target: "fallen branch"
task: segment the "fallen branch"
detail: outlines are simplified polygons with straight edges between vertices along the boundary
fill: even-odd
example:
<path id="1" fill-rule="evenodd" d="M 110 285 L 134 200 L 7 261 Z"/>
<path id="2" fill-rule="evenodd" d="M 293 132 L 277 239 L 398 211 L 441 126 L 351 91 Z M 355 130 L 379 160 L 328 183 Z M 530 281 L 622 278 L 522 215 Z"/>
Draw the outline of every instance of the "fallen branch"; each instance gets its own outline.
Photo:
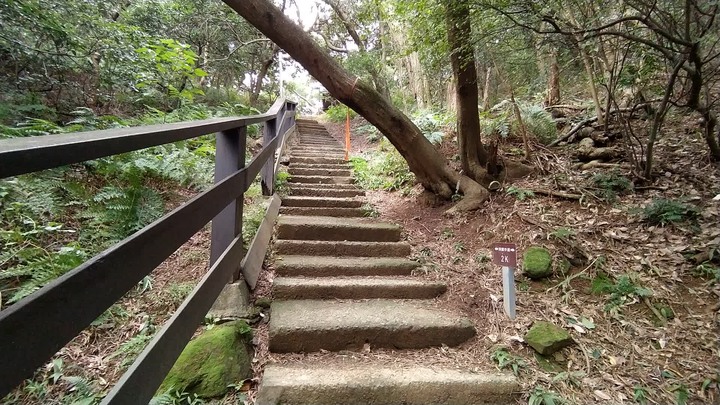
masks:
<path id="1" fill-rule="evenodd" d="M 544 189 L 533 189 L 529 190 L 536 194 L 551 196 L 567 199 L 576 200 L 580 200 L 583 196 L 580 194 L 574 194 L 557 191 Z"/>
<path id="2" fill-rule="evenodd" d="M 590 107 L 584 106 L 578 106 L 559 104 L 561 105 L 555 105 L 547 106 L 546 105 L 545 110 L 559 109 L 566 109 L 582 111 L 582 110 L 586 110 Z"/>

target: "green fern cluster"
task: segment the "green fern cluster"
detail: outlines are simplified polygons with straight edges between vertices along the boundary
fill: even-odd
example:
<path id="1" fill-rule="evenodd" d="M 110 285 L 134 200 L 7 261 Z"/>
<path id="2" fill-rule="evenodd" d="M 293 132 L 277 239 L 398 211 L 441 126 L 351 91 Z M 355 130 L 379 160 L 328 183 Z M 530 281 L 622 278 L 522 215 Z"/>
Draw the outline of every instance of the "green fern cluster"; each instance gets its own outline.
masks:
<path id="1" fill-rule="evenodd" d="M 480 123 L 481 131 L 484 136 L 506 138 L 512 135 L 519 135 L 520 131 L 520 126 L 515 116 L 512 104 L 508 99 L 494 106 L 489 112 L 480 113 Z M 557 138 L 557 128 L 555 122 L 550 113 L 541 106 L 533 104 L 518 103 L 521 118 L 526 128 L 530 135 L 536 137 L 542 144 L 549 144 Z"/>

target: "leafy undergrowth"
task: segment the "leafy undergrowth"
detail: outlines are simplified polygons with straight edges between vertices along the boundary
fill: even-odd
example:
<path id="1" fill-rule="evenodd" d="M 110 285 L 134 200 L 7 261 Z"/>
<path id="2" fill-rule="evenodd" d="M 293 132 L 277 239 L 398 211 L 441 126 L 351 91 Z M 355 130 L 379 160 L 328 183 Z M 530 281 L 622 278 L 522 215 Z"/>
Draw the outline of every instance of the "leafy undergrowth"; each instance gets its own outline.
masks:
<path id="1" fill-rule="evenodd" d="M 130 235 L 191 198 L 211 184 L 215 148 L 212 136 L 191 140 L 22 176 L 0 180 L 0 308 L 11 305 L 115 243 Z M 0 399 L 1 404 L 95 404 L 101 400 L 188 295 L 208 268 L 210 233 L 206 226 L 60 351 L 30 379 L 5 398 Z M 17 128 L 0 127 L 4 136 L 28 136 L 203 118 L 237 112 L 230 108 L 226 111 L 210 111 L 194 105 L 170 114 L 151 112 L 141 120 L 122 121 L 116 117 L 96 117 L 86 110 L 78 119 L 66 126 L 35 120 Z M 257 180 L 245 195 L 243 236 L 246 244 L 252 239 L 264 214 L 266 203 Z"/>
<path id="2" fill-rule="evenodd" d="M 720 400 L 718 362 L 720 357 L 718 316 L 720 291 L 720 201 L 712 199 L 719 193 L 720 171 L 717 166 L 686 159 L 699 154 L 703 147 L 701 139 L 675 139 L 668 137 L 661 141 L 657 154 L 662 173 L 650 186 L 634 187 L 622 163 L 613 169 L 574 170 L 573 148 L 555 149 L 539 157 L 548 173 L 521 180 L 491 195 L 491 199 L 478 211 L 450 218 L 442 215 L 451 203 L 431 207 L 421 196 L 419 185 L 409 193 L 378 191 L 368 193 L 382 219 L 401 224 L 417 260 L 425 264 L 417 276 L 448 283 L 448 292 L 438 300 L 441 306 L 470 317 L 478 327 L 478 336 L 459 347 L 400 352 L 375 348 L 352 356 L 361 359 L 379 359 L 481 370 L 501 369 L 517 374 L 524 387 L 524 404 L 585 404 L 604 403 L 671 404 L 716 403 Z M 521 252 L 533 245 L 543 245 L 553 252 L 555 275 L 543 281 L 530 281 L 517 270 L 518 318 L 510 321 L 503 313 L 500 268 L 490 263 L 490 246 L 497 242 L 517 242 Z M 547 320 L 567 329 L 577 343 L 548 358 L 539 358 L 521 339 L 536 320 Z M 579 200 L 544 196 L 531 190 L 555 190 L 583 195 Z M 455 152 L 448 141 L 440 149 L 451 158 Z M 320 354 L 309 357 L 332 361 L 332 356 Z M 517 146 L 505 145 L 505 153 L 513 154 Z"/>

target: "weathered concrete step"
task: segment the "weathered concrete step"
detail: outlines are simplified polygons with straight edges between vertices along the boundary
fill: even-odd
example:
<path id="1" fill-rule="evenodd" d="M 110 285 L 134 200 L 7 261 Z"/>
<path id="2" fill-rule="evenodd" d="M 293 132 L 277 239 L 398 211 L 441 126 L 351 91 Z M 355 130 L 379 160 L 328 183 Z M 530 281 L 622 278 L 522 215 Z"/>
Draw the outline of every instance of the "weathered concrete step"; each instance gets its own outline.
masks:
<path id="1" fill-rule="evenodd" d="M 285 206 L 280 208 L 280 214 L 284 215 L 307 216 L 318 216 L 341 217 L 347 218 L 358 217 L 358 218 L 367 216 L 367 211 L 361 208 L 322 207 L 293 207 Z"/>
<path id="2" fill-rule="evenodd" d="M 328 143 L 334 145 L 339 145 L 339 143 L 336 139 L 329 135 L 330 134 L 324 133 L 326 134 L 308 135 L 304 135 L 297 138 L 298 144 L 315 143 Z"/>
<path id="3" fill-rule="evenodd" d="M 358 190 L 363 191 L 358 185 L 354 184 L 342 184 L 320 183 L 291 183 L 293 182 L 288 183 L 289 189 L 312 189 L 335 190 Z"/>
<path id="4" fill-rule="evenodd" d="M 274 265 L 276 273 L 281 276 L 331 277 L 338 276 L 406 276 L 411 274 L 413 270 L 420 265 L 416 262 L 403 258 L 381 257 L 346 257 L 286 255 L 275 257 Z"/>
<path id="5" fill-rule="evenodd" d="M 447 288 L 445 284 L 437 282 L 430 282 L 409 278 L 371 277 L 320 277 L 316 278 L 300 277 L 280 277 L 273 280 L 273 298 L 289 300 L 294 299 L 432 299 L 444 293 Z"/>
<path id="6" fill-rule="evenodd" d="M 350 177 L 352 173 L 350 169 L 323 169 L 303 168 L 293 167 L 288 170 L 291 175 L 319 176 L 349 177 Z"/>
<path id="7" fill-rule="evenodd" d="M 339 405 L 505 405 L 516 404 L 521 392 L 521 386 L 512 374 L 493 372 L 487 373 L 459 370 L 454 368 L 418 367 L 407 368 L 363 362 L 344 361 L 334 365 L 307 363 L 288 365 L 266 365 L 255 405 Z"/>
<path id="8" fill-rule="evenodd" d="M 307 240 L 338 241 L 396 242 L 401 240 L 401 226 L 368 218 L 344 218 L 313 216 L 283 216 L 278 218 L 276 227 L 278 239 Z"/>
<path id="9" fill-rule="evenodd" d="M 312 153 L 316 152 L 317 153 L 324 153 L 343 154 L 343 156 L 345 152 L 342 148 L 326 147 L 295 147 L 290 150 L 291 153 Z"/>
<path id="10" fill-rule="evenodd" d="M 329 157 L 337 159 L 345 159 L 345 152 L 336 152 L 314 151 L 293 151 L 289 153 L 291 158 L 296 157 Z"/>
<path id="11" fill-rule="evenodd" d="M 301 183 L 324 184 L 354 184 L 354 178 L 350 177 L 319 176 L 292 175 L 288 181 L 291 183 Z"/>
<path id="12" fill-rule="evenodd" d="M 290 187 L 290 195 L 295 196 L 324 197 L 352 197 L 363 196 L 365 195 L 365 191 L 361 189 L 350 189 L 328 188 L 323 188 L 315 187 L 311 188 L 303 187 Z"/>
<path id="13" fill-rule="evenodd" d="M 275 301 L 271 306 L 271 317 L 269 325 L 270 350 L 274 352 L 313 352 L 323 350 L 333 351 L 359 349 L 367 342 L 372 347 L 380 347 L 402 349 L 416 349 L 443 345 L 454 346 L 461 344 L 475 335 L 475 328 L 470 320 L 431 307 L 427 301 L 417 300 L 394 301 L 388 300 L 348 301 L 344 302 L 319 300 L 294 300 L 290 301 Z"/>
<path id="14" fill-rule="evenodd" d="M 347 198 L 317 197 L 289 196 L 282 198 L 282 205 L 286 207 L 326 207 L 349 208 L 361 208 L 364 203 L 361 199 Z"/>
<path id="15" fill-rule="evenodd" d="M 290 164 L 297 163 L 308 163 L 331 164 L 337 164 L 346 163 L 346 161 L 342 158 L 316 157 L 296 157 L 290 156 Z"/>
<path id="16" fill-rule="evenodd" d="M 292 240 L 283 239 L 275 241 L 275 249 L 277 254 L 282 255 L 333 256 L 376 257 L 405 257 L 409 256 L 411 252 L 411 248 L 409 244 L 404 242 L 374 242 L 342 241 L 326 241 Z"/>
<path id="17" fill-rule="evenodd" d="M 318 169 L 340 169 L 351 170 L 351 166 L 347 161 L 342 163 L 334 163 L 330 164 L 324 163 L 293 163 L 289 165 L 292 168 Z"/>

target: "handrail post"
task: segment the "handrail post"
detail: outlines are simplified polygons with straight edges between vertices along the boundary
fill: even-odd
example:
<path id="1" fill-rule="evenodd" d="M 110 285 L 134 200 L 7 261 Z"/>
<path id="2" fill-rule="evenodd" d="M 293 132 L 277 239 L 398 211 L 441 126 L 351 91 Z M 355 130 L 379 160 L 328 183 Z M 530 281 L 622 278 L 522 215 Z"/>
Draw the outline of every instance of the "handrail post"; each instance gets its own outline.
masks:
<path id="1" fill-rule="evenodd" d="M 221 132 L 216 135 L 216 153 L 214 181 L 217 183 L 236 171 L 245 167 L 246 139 L 247 127 L 244 126 Z M 242 234 L 243 194 L 239 198 L 225 208 L 212 220 L 210 266 L 214 264 L 237 235 Z"/>
<path id="2" fill-rule="evenodd" d="M 264 196 L 269 196 L 273 194 L 274 190 L 274 161 L 275 157 L 274 152 L 268 159 L 266 163 L 265 163 L 261 172 L 261 188 Z M 269 145 L 273 138 L 279 133 L 281 124 L 276 117 L 267 121 L 264 126 L 263 135 L 263 146 Z M 282 114 L 284 108 L 279 111 L 278 115 Z"/>

